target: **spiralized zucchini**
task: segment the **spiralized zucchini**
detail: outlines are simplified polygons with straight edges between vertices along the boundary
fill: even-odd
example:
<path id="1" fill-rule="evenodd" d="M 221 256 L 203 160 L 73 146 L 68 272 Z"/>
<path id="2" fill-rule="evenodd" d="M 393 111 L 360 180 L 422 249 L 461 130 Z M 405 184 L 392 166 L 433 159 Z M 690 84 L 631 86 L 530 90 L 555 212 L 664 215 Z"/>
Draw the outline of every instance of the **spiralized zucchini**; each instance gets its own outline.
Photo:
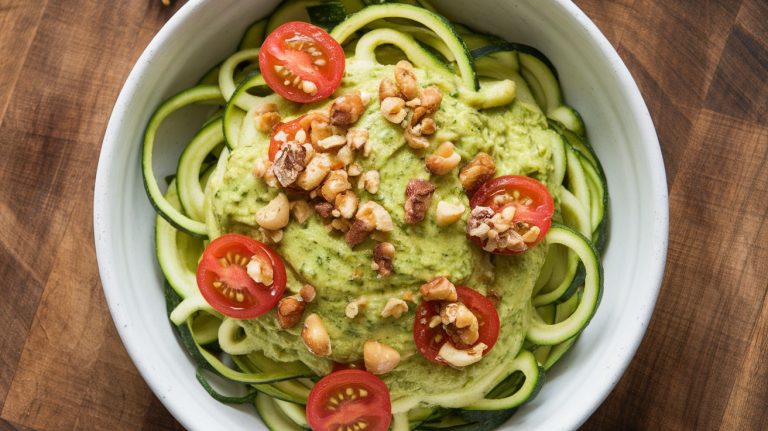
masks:
<path id="1" fill-rule="evenodd" d="M 521 102 L 549 117 L 549 129 L 557 133 L 550 150 L 557 220 L 546 238 L 547 254 L 529 303 L 530 323 L 523 349 L 486 382 L 481 398 L 452 408 L 413 402 L 397 411 L 393 424 L 394 429 L 493 429 L 512 415 L 516 408 L 535 397 L 547 371 L 567 353 L 596 311 L 603 290 L 600 256 L 607 234 L 608 194 L 605 176 L 597 156 L 587 140 L 583 119 L 572 107 L 565 105 L 553 63 L 536 49 L 452 25 L 424 0 L 417 0 L 395 9 L 390 4 L 367 6 L 358 0 L 340 3 L 351 16 L 335 24 L 326 21 L 337 14 L 339 3 L 321 25 L 337 24 L 330 33 L 342 43 L 348 55 L 374 63 L 381 62 L 382 46 L 399 58 L 407 58 L 417 67 L 448 76 L 459 76 L 461 100 L 479 110 Z M 194 265 L 200 258 L 204 239 L 219 236 L 209 200 L 222 180 L 229 152 L 242 141 L 252 139 L 257 132 L 246 126 L 254 108 L 275 95 L 254 93 L 265 84 L 258 70 L 258 51 L 266 30 L 280 25 L 282 20 L 297 16 L 318 16 L 316 10 L 304 11 L 322 1 L 290 0 L 283 3 L 275 15 L 255 22 L 247 30 L 236 51 L 200 79 L 200 85 L 176 94 L 158 108 L 147 127 L 142 166 L 148 195 L 157 211 L 157 258 L 168 282 L 166 292 L 170 316 L 184 347 L 199 364 L 197 379 L 213 397 L 225 403 L 253 403 L 267 425 L 274 429 L 304 429 L 308 427 L 304 406 L 315 375 L 301 362 L 281 363 L 243 346 L 242 329 L 235 319 L 224 318 L 205 302 L 195 284 Z M 163 194 L 152 169 L 152 156 L 161 122 L 184 107 L 195 103 L 210 105 L 210 115 L 181 155 L 175 180 Z M 244 388 L 222 395 L 207 382 L 211 372 Z"/>

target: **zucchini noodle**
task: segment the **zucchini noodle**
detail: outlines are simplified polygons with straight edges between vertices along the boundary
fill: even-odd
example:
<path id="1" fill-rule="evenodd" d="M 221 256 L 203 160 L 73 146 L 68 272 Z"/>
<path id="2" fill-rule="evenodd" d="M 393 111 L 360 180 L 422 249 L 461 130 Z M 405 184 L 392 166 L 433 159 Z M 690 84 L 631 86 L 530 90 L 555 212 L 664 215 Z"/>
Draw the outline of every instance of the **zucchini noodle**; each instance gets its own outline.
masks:
<path id="1" fill-rule="evenodd" d="M 236 51 L 202 77 L 199 85 L 180 92 L 158 107 L 147 127 L 143 149 L 142 170 L 147 193 L 158 214 L 156 224 L 156 255 L 165 278 L 168 311 L 182 345 L 199 367 L 196 377 L 207 392 L 224 403 L 252 403 L 270 429 L 299 430 L 309 427 L 304 407 L 311 387 L 330 366 L 312 357 L 310 353 L 281 348 L 295 342 L 297 332 L 276 331 L 263 340 L 254 340 L 258 333 L 242 321 L 222 316 L 204 300 L 196 285 L 196 265 L 207 242 L 229 231 L 261 236 L 252 215 L 256 210 L 222 202 L 221 194 L 230 179 L 228 169 L 233 163 L 254 163 L 256 159 L 245 157 L 239 148 L 270 141 L 254 124 L 255 110 L 266 103 L 280 103 L 280 97 L 268 89 L 258 69 L 258 53 L 266 31 L 298 16 L 319 19 L 346 50 L 348 78 L 341 85 L 345 92 L 364 84 L 354 80 L 370 69 L 372 88 L 378 88 L 378 77 L 391 72 L 396 61 L 407 58 L 416 68 L 419 77 L 435 84 L 447 95 L 443 100 L 461 119 L 503 114 L 514 109 L 524 119 L 545 166 L 531 166 L 513 158 L 502 160 L 502 174 L 508 171 L 538 177 L 546 184 L 555 201 L 554 221 L 545 239 L 526 260 L 508 256 L 478 257 L 466 267 L 456 268 L 468 285 L 483 283 L 479 268 L 489 267 L 499 279 L 519 271 L 535 269 L 527 286 L 504 295 L 525 295 L 520 312 L 502 321 L 502 336 L 512 327 L 522 332 L 518 339 L 496 348 L 497 365 L 477 375 L 470 370 L 445 370 L 464 379 L 464 385 L 451 392 L 433 393 L 418 388 L 404 391 L 397 380 L 413 378 L 401 373 L 382 379 L 400 391 L 392 400 L 393 429 L 436 429 L 450 426 L 492 430 L 504 423 L 518 407 L 534 398 L 544 381 L 544 374 L 566 354 L 594 315 L 601 297 L 603 285 L 600 255 L 606 242 L 608 193 L 604 171 L 586 136 L 586 128 L 580 114 L 564 102 L 556 71 L 551 61 L 535 48 L 506 41 L 449 22 L 424 0 L 368 5 L 359 0 L 339 2 L 291 0 L 283 2 L 271 16 L 255 22 L 247 30 Z M 163 193 L 151 167 L 157 132 L 164 119 L 191 104 L 208 104 L 211 113 L 180 156 L 175 175 Z M 469 121 L 466 138 L 450 128 L 438 132 L 433 139 L 455 141 L 457 151 L 466 162 L 477 149 L 494 154 L 493 135 L 483 127 Z M 382 149 L 369 163 L 385 171 L 389 159 L 407 174 L 414 150 Z M 238 384 L 245 390 L 229 395 L 220 393 L 207 382 L 210 372 Z M 381 283 L 385 292 L 395 292 L 422 275 L 396 274 Z M 289 288 L 302 285 L 307 271 L 302 262 L 287 262 Z M 321 107 L 322 102 L 308 105 L 284 104 L 280 112 L 290 118 Z M 249 180 L 259 202 L 268 201 L 277 193 L 253 178 Z M 354 296 L 347 291 L 328 292 L 316 287 L 331 300 L 346 304 Z M 300 244 L 290 243 L 296 232 L 287 228 L 281 244 L 300 255 Z M 361 122 L 370 127 L 379 110 L 378 98 L 372 96 L 371 109 Z M 440 367 L 427 362 L 417 354 L 403 358 L 422 367 Z M 327 23 L 339 15 L 340 6 L 347 16 L 330 28 Z M 414 318 L 412 312 L 401 317 L 409 328 Z M 380 304 L 374 299 L 368 306 L 372 315 Z M 390 198 L 381 193 L 367 194 L 385 200 Z M 350 268 L 337 268 L 340 278 Z M 442 378 L 438 371 L 425 378 Z M 255 319 L 274 319 L 274 313 Z M 519 328 L 507 320 L 518 318 Z M 437 122 L 452 120 L 444 115 Z M 339 247 L 349 249 L 339 238 Z"/>

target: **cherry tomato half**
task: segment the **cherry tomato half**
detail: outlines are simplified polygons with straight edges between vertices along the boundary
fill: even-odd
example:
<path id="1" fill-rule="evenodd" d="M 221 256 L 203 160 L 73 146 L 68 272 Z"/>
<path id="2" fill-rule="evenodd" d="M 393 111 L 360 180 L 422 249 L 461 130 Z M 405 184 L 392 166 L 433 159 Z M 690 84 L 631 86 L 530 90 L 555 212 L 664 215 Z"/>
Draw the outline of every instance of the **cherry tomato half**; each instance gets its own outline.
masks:
<path id="1" fill-rule="evenodd" d="M 540 232 L 535 241 L 527 243 L 527 250 L 539 243 L 546 235 L 551 226 L 551 219 L 554 212 L 554 205 L 553 198 L 544 184 L 530 177 L 509 175 L 498 177 L 487 181 L 471 196 L 470 205 L 472 209 L 478 206 L 490 207 L 497 212 L 501 212 L 506 206 L 512 206 L 516 209 L 513 219 L 514 224 L 522 223 L 521 228 L 526 229 L 531 226 L 537 226 Z M 496 254 L 517 254 L 521 252 L 505 250 L 498 250 Z M 475 237 L 469 237 L 481 247 L 484 245 Z"/>
<path id="2" fill-rule="evenodd" d="M 336 40 L 321 28 L 305 22 L 294 21 L 283 24 L 270 33 L 259 50 L 259 68 L 268 86 L 286 99 L 301 103 L 309 103 L 324 99 L 331 95 L 339 87 L 345 68 L 345 61 L 343 49 Z"/>
<path id="3" fill-rule="evenodd" d="M 433 316 L 439 316 L 442 301 L 421 301 L 416 311 L 413 330 L 414 341 L 420 353 L 428 360 L 436 364 L 447 365 L 438 356 L 439 350 L 450 337 L 440 324 L 430 329 L 429 324 Z M 491 300 L 473 289 L 462 286 L 457 286 L 458 300 L 473 312 L 478 319 L 479 327 L 479 338 L 476 344 L 481 342 L 489 346 L 484 350 L 483 355 L 487 354 L 495 344 L 499 335 L 500 323 L 498 314 Z M 470 348 L 473 346 L 463 346 L 453 340 L 455 346 L 460 349 Z"/>
<path id="4" fill-rule="evenodd" d="M 306 408 L 307 419 L 311 428 L 316 431 L 356 429 L 364 429 L 368 431 L 386 431 L 391 423 L 391 403 L 388 390 L 384 382 L 374 375 L 366 371 L 354 369 L 347 369 L 329 374 L 316 383 L 308 397 Z"/>
<path id="5" fill-rule="evenodd" d="M 273 308 L 278 302 L 286 287 L 286 275 L 284 263 L 278 254 L 257 240 L 238 234 L 226 234 L 212 241 L 205 249 L 197 268 L 197 284 L 202 295 L 211 306 L 226 316 L 243 319 L 255 318 Z M 271 263 L 273 274 L 273 284 L 265 285 L 255 282 L 247 273 L 246 266 L 254 254 Z"/>

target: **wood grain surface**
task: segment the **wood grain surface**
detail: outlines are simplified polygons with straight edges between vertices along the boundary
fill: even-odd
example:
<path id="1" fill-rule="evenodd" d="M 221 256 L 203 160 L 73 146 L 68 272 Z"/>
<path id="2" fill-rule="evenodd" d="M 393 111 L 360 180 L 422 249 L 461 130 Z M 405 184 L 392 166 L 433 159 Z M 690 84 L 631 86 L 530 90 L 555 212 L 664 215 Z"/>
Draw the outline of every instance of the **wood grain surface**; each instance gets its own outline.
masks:
<path id="1" fill-rule="evenodd" d="M 670 233 L 667 269 L 654 317 L 636 356 L 615 390 L 582 428 L 601 430 L 631 429 L 646 430 L 768 430 L 768 98 L 768 2 L 764 0 L 576 0 L 616 48 L 637 81 L 657 127 L 667 171 L 670 194 Z M 100 143 L 115 99 L 134 62 L 159 28 L 181 6 L 162 7 L 160 0 L 76 0 L 56 1 L 0 0 L 0 284 L 0 430 L 156 430 L 181 428 L 149 390 L 128 357 L 112 323 L 100 285 L 92 240 L 92 197 Z"/>

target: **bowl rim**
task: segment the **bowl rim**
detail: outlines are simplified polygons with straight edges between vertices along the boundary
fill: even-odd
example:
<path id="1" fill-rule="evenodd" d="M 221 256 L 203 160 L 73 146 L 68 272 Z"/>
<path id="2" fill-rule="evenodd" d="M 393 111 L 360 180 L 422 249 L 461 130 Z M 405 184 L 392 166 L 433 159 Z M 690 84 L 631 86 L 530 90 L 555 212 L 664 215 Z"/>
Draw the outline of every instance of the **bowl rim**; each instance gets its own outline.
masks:
<path id="1" fill-rule="evenodd" d="M 666 174 L 658 138 L 649 112 L 635 80 L 613 46 L 590 18 L 575 4 L 569 0 L 550 0 L 574 19 L 579 26 L 587 32 L 601 53 L 613 65 L 626 100 L 630 102 L 629 109 L 640 130 L 645 135 L 637 141 L 643 142 L 644 155 L 651 168 L 650 176 L 645 178 L 653 195 L 653 205 L 656 224 L 651 240 L 656 244 L 651 267 L 647 268 L 644 277 L 648 280 L 647 285 L 654 288 L 641 298 L 645 301 L 635 305 L 638 310 L 638 318 L 631 332 L 624 339 L 624 344 L 616 356 L 616 366 L 606 370 L 606 384 L 591 393 L 591 409 L 585 410 L 580 417 L 572 417 L 570 422 L 564 423 L 564 429 L 575 429 L 584 423 L 604 401 L 615 387 L 629 365 L 644 337 L 652 316 L 664 276 L 668 246 L 669 208 Z M 114 158 L 119 142 L 119 132 L 133 95 L 139 89 L 140 83 L 138 78 L 148 71 L 157 52 L 205 0 L 190 0 L 173 15 L 151 40 L 132 68 L 120 92 L 110 116 L 101 147 L 94 188 L 93 208 L 94 238 L 96 254 L 101 282 L 111 317 L 126 350 L 145 382 L 162 403 L 185 428 L 194 429 L 195 425 L 184 411 L 184 405 L 173 397 L 162 396 L 161 382 L 153 376 L 157 373 L 145 359 L 136 339 L 137 335 L 130 330 L 131 315 L 123 311 L 116 292 L 119 280 L 112 268 L 112 255 L 109 247 L 114 239 L 109 218 L 110 202 L 108 165 L 110 159 Z"/>

